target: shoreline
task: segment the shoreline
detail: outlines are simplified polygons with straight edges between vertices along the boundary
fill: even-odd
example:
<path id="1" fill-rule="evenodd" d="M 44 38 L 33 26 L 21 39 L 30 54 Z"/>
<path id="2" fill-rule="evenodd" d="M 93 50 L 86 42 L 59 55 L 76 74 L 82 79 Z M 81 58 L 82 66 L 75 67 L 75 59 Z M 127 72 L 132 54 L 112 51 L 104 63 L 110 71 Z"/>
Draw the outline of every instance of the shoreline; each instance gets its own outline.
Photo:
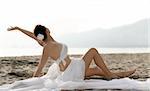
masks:
<path id="1" fill-rule="evenodd" d="M 125 55 L 132 54 L 130 55 L 134 54 L 132 55 L 139 54 L 145 54 L 150 55 L 150 53 L 140 52 L 142 53 L 99 53 L 102 55 Z M 42 55 L 20 55 L 18 56 L 0 56 L 0 58 L 4 58 L 9 57 L 7 58 L 14 57 L 38 57 Z M 83 54 L 79 53 L 81 54 L 77 53 L 79 54 L 67 54 L 70 56 L 78 56 L 76 57 L 80 56 L 78 57 L 85 55 Z"/>

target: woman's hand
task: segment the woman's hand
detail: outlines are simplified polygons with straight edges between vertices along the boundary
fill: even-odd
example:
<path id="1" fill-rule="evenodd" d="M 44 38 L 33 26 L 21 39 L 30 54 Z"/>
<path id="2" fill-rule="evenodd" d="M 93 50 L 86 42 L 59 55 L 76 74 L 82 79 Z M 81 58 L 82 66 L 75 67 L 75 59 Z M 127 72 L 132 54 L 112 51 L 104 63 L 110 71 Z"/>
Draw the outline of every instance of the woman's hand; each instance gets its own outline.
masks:
<path id="1" fill-rule="evenodd" d="M 11 26 L 11 27 L 6 30 L 10 31 L 15 30 L 20 30 L 20 28 L 16 26 L 14 27 Z"/>

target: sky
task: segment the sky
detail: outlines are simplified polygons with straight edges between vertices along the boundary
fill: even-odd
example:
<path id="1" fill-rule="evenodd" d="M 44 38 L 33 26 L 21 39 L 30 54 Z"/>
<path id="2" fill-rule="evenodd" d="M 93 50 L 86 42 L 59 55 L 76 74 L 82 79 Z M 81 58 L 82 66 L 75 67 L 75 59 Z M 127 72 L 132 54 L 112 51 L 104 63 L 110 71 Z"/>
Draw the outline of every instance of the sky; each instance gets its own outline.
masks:
<path id="1" fill-rule="evenodd" d="M 135 22 L 141 19 L 150 18 L 150 12 L 147 11 L 150 7 L 150 0 L 0 0 L 0 32 L 3 31 L 7 32 L 6 31 L 7 27 L 12 26 L 18 26 L 28 30 L 31 31 L 33 30 L 36 24 L 42 24 L 49 28 L 51 31 L 52 35 L 57 36 L 58 36 L 69 33 L 79 32 L 86 31 L 97 28 L 110 28 L 119 26 L 130 23 Z"/>
<path id="2" fill-rule="evenodd" d="M 133 23 L 140 20 L 150 18 L 150 13 L 148 9 L 150 8 L 150 0 L 0 0 L 0 50 L 9 48 L 9 47 L 14 48 L 21 48 L 33 46 L 35 49 L 36 47 L 35 46 L 39 47 L 36 42 L 26 36 L 20 32 L 14 31 L 16 32 L 9 32 L 8 33 L 7 28 L 11 26 L 18 26 L 27 30 L 32 31 L 33 31 L 35 25 L 40 24 L 44 25 L 49 28 L 53 37 L 58 37 L 67 34 L 80 33 L 80 32 L 93 30 L 99 28 L 107 29 L 111 29 L 111 28 Z M 2 51 L 3 55 L 5 51 Z M 8 49 L 8 54 L 10 50 Z"/>

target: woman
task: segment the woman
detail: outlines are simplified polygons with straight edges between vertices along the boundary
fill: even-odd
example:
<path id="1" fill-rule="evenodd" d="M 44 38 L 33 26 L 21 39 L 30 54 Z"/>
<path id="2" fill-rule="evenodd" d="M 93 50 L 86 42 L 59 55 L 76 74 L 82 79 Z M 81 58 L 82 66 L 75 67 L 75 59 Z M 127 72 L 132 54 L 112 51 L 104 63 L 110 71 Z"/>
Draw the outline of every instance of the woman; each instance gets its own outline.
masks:
<path id="1" fill-rule="evenodd" d="M 68 55 L 67 54 L 67 46 L 54 40 L 50 33 L 49 29 L 44 26 L 40 25 L 37 25 L 34 30 L 34 33 L 28 31 L 24 29 L 22 29 L 18 27 L 12 27 L 8 29 L 8 31 L 17 30 L 18 30 L 32 38 L 38 42 L 43 48 L 43 53 L 40 61 L 38 65 L 37 69 L 33 75 L 35 77 L 40 77 L 42 72 L 42 70 L 47 61 L 49 57 L 53 60 L 59 65 L 60 71 L 60 72 L 64 72 L 62 73 L 64 74 L 58 77 L 62 80 L 68 81 L 67 80 L 80 80 L 85 78 L 86 77 L 92 76 L 94 75 L 103 76 L 107 79 L 109 80 L 115 78 L 120 78 L 127 77 L 134 73 L 136 71 L 134 70 L 130 70 L 132 71 L 114 73 L 109 70 L 105 64 L 102 58 L 96 49 L 94 48 L 89 49 L 87 53 L 80 59 L 70 59 Z M 98 67 L 90 68 L 89 69 L 90 64 L 92 61 L 93 59 L 94 61 L 97 66 Z M 75 73 L 72 77 L 68 78 L 69 77 L 65 75 L 67 75 L 70 73 Z M 67 71 L 65 70 L 75 69 L 72 71 Z"/>

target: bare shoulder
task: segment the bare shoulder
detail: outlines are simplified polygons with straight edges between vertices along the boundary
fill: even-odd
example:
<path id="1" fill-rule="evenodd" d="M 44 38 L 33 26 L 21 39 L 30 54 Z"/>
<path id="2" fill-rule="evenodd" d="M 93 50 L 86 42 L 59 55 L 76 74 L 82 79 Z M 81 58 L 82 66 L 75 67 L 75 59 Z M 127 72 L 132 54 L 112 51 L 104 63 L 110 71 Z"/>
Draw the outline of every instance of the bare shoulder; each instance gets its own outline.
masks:
<path id="1" fill-rule="evenodd" d="M 44 47 L 44 49 L 51 50 L 52 50 L 56 48 L 57 48 L 57 44 L 56 43 L 52 43 L 48 42 Z"/>
<path id="2" fill-rule="evenodd" d="M 43 50 L 51 52 L 52 51 L 55 49 L 55 46 L 49 43 L 47 43 L 43 48 Z"/>

